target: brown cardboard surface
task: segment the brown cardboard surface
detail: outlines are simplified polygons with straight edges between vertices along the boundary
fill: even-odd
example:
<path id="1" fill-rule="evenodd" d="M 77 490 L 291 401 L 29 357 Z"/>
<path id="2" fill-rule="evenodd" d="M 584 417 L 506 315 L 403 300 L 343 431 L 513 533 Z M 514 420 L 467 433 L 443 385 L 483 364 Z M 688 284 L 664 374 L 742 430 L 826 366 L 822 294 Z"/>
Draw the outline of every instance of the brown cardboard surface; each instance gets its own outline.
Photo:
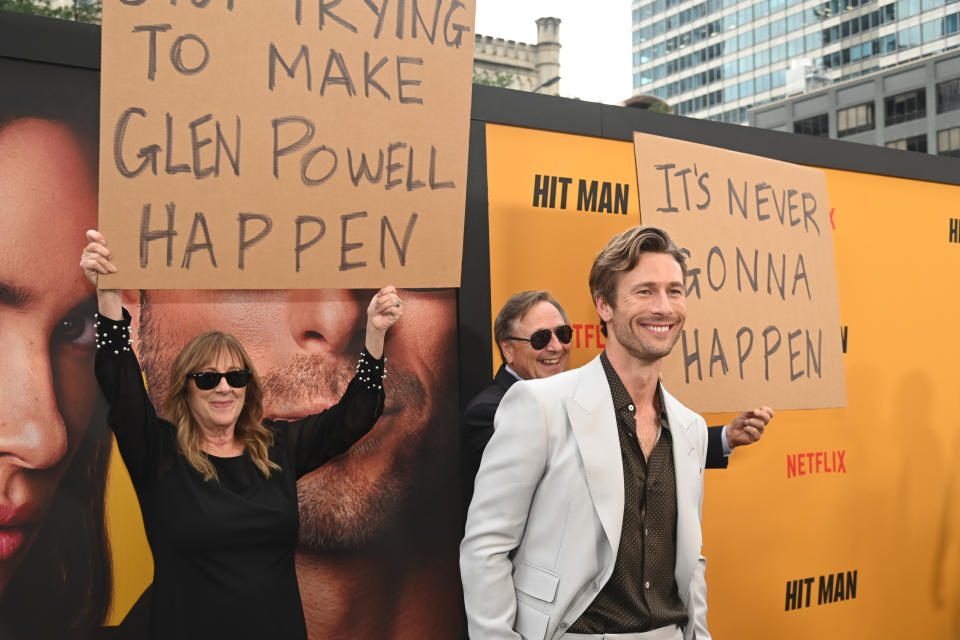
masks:
<path id="1" fill-rule="evenodd" d="M 265 288 L 378 287 L 388 282 L 405 287 L 459 286 L 462 243 L 475 0 L 344 2 L 210 0 L 204 1 L 105 2 L 102 43 L 100 228 L 107 238 L 119 273 L 101 279 L 102 288 Z"/>
<path id="2" fill-rule="evenodd" d="M 663 376 L 680 400 L 702 412 L 738 411 L 763 404 L 779 409 L 820 408 L 846 406 L 838 295 L 830 212 L 824 171 L 668 138 L 636 133 L 634 137 L 641 222 L 667 230 L 682 249 L 688 251 L 687 300 L 688 316 L 682 336 L 664 365 Z"/>

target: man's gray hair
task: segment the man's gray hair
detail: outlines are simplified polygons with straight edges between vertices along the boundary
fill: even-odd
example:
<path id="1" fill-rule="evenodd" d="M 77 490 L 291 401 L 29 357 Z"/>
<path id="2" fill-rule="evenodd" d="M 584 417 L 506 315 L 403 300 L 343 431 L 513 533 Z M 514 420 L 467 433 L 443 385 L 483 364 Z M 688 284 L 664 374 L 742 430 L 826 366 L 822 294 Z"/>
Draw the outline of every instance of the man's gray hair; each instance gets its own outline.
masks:
<path id="1" fill-rule="evenodd" d="M 528 290 L 516 294 L 510 297 L 497 314 L 494 324 L 494 337 L 502 360 L 506 363 L 500 343 L 515 332 L 515 321 L 521 318 L 537 304 L 543 301 L 549 302 L 557 309 L 565 323 L 569 322 L 567 315 L 558 301 L 547 291 L 536 291 Z"/>

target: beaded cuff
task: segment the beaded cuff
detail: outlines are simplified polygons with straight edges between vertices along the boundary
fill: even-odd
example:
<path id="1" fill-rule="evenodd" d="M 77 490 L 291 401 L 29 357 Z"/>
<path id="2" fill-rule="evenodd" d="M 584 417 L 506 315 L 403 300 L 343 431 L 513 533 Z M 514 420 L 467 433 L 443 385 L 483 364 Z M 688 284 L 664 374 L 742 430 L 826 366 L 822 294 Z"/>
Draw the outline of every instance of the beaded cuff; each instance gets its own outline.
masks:
<path id="1" fill-rule="evenodd" d="M 130 343 L 131 345 L 129 323 L 125 317 L 123 320 L 113 320 L 96 312 L 95 316 L 96 346 L 98 350 L 102 349 L 112 350 L 114 354 L 118 354 L 122 351 L 131 351 Z"/>
<path id="2" fill-rule="evenodd" d="M 357 377 L 362 385 L 371 390 L 382 390 L 383 380 L 386 376 L 385 364 L 386 360 L 386 356 L 379 360 L 376 359 L 364 348 L 361 353 L 357 365 Z"/>

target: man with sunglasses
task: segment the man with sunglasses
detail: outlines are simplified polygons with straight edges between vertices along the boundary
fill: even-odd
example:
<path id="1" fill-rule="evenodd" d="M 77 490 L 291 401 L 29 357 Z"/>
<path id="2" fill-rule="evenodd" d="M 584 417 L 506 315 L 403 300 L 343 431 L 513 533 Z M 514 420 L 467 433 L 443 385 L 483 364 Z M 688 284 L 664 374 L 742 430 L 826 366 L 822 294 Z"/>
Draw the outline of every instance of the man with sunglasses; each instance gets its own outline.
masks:
<path id="1" fill-rule="evenodd" d="M 524 291 L 513 296 L 503 305 L 494 322 L 494 336 L 503 362 L 497 372 L 492 383 L 471 400 L 464 413 L 461 468 L 462 474 L 463 510 L 468 507 L 473 494 L 474 479 L 477 473 L 484 449 L 493 433 L 495 413 L 506 391 L 517 381 L 544 378 L 565 371 L 568 365 L 572 332 L 565 312 L 557 300 L 546 291 Z M 559 327 L 558 333 L 544 327 Z"/>
<path id="2" fill-rule="evenodd" d="M 567 370 L 573 330 L 565 311 L 557 300 L 546 291 L 524 291 L 514 295 L 503 305 L 494 322 L 494 336 L 503 361 L 491 384 L 474 397 L 465 410 L 463 423 L 462 470 L 463 510 L 467 509 L 472 498 L 474 482 L 486 445 L 493 433 L 495 414 L 506 391 L 517 381 L 545 378 Z M 758 441 L 774 413 L 766 406 L 741 413 L 729 425 L 709 427 L 706 468 L 726 468 L 733 448 Z"/>

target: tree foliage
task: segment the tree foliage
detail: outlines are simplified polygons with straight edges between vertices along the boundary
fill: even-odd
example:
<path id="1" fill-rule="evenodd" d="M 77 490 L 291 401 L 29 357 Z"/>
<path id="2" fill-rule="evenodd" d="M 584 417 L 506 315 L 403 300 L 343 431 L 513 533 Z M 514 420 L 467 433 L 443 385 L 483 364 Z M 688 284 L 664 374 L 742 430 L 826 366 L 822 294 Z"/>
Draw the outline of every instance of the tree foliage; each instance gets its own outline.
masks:
<path id="1" fill-rule="evenodd" d="M 54 0 L 0 0 L 0 10 L 10 11 L 90 23 L 100 23 L 102 18 L 102 0 L 95 0 L 88 2 L 81 0 L 75 0 L 65 6 L 54 6 Z"/>
<path id="2" fill-rule="evenodd" d="M 657 100 L 651 104 L 648 110 L 655 112 L 673 114 L 673 108 L 666 102 L 661 100 Z"/>
<path id="3" fill-rule="evenodd" d="M 493 86 L 504 88 L 508 87 L 511 83 L 513 81 L 514 75 L 510 73 L 497 72 L 495 76 L 491 78 L 487 72 L 480 73 L 474 72 L 473 75 L 473 83 L 477 84 Z"/>

